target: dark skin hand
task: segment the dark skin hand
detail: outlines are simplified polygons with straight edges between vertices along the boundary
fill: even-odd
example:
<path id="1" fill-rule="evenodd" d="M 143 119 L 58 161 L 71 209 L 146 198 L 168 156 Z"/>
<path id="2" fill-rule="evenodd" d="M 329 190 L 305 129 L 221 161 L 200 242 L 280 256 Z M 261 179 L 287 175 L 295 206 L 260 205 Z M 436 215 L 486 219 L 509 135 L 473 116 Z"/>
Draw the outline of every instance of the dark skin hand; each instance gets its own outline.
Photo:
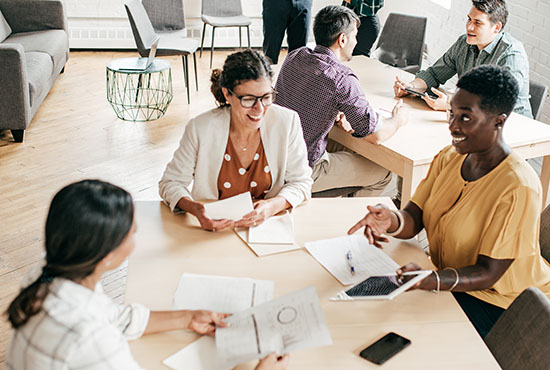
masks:
<path id="1" fill-rule="evenodd" d="M 476 264 L 457 269 L 460 278 L 458 283 L 452 291 L 467 291 L 482 290 L 491 288 L 505 272 L 512 263 L 514 259 L 495 259 L 482 255 L 478 255 Z M 386 207 L 382 205 L 368 206 L 369 213 L 349 230 L 347 234 L 351 234 L 363 227 L 365 235 L 371 244 L 381 247 L 380 243 L 389 241 L 383 234 L 388 231 L 395 231 L 399 226 L 399 221 L 396 215 Z M 408 239 L 414 237 L 424 226 L 422 220 L 422 210 L 415 204 L 409 201 L 404 210 L 400 211 L 405 223 L 403 230 L 395 237 L 401 239 Z M 450 269 L 439 270 L 440 282 L 440 290 L 449 290 L 456 280 L 456 274 Z M 437 288 L 437 279 L 433 273 L 415 285 L 413 289 L 433 290 Z M 410 263 L 397 270 L 397 275 L 409 271 L 422 270 L 416 263 Z M 412 276 L 399 276 L 402 282 L 406 282 Z"/>
<path id="2" fill-rule="evenodd" d="M 461 292 L 483 290 L 492 288 L 509 267 L 514 259 L 495 259 L 482 255 L 478 255 L 476 264 L 457 269 L 459 276 L 459 281 L 452 291 Z M 440 281 L 440 290 L 444 291 L 450 289 L 456 280 L 456 276 L 455 272 L 449 269 L 438 270 Z M 433 273 L 413 286 L 412 289 L 433 290 L 437 289 L 437 279 Z M 400 274 L 409 271 L 421 270 L 420 266 L 414 263 L 410 263 L 397 270 L 397 275 L 401 277 Z M 411 278 L 410 276 L 402 276 L 402 281 L 404 282 Z"/>

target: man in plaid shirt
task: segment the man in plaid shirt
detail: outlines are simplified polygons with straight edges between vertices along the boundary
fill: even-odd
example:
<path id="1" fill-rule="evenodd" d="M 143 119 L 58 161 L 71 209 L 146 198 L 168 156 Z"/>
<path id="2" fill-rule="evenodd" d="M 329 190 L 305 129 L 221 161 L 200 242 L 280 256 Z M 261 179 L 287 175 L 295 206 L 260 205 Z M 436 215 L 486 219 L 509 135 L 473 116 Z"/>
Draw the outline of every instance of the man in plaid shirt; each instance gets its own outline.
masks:
<path id="1" fill-rule="evenodd" d="M 384 0 L 344 0 L 342 5 L 352 9 L 360 18 L 361 24 L 358 30 L 357 39 L 357 44 L 353 51 L 353 55 L 363 55 L 370 56 L 370 51 L 374 43 L 378 36 L 380 29 L 380 24 L 377 12 L 384 6 Z"/>

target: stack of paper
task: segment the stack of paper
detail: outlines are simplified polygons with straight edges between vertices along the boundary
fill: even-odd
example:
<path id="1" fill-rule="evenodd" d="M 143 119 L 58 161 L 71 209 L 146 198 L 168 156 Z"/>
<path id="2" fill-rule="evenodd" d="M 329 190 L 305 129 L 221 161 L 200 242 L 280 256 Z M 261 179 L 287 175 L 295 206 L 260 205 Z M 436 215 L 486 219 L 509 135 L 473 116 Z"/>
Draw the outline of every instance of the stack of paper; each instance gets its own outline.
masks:
<path id="1" fill-rule="evenodd" d="M 274 281 L 257 280 L 246 278 L 223 277 L 219 276 L 191 274 L 183 274 L 180 281 L 174 297 L 174 309 L 185 309 L 192 310 L 201 309 L 224 313 L 233 313 L 238 312 L 268 301 L 273 298 L 274 288 Z"/>
<path id="2" fill-rule="evenodd" d="M 400 266 L 392 259 L 380 249 L 368 243 L 368 240 L 362 235 L 350 235 L 348 236 L 305 243 L 305 247 L 313 257 L 344 285 L 349 285 L 358 283 L 371 276 L 381 275 L 394 273 Z M 353 266 L 355 273 L 352 273 L 350 266 Z M 352 256 L 351 261 L 347 256 Z"/>
<path id="3" fill-rule="evenodd" d="M 293 219 L 291 213 L 285 212 L 283 215 L 273 216 L 267 219 L 261 224 L 257 226 L 248 228 L 238 228 L 235 230 L 238 236 L 253 250 L 256 255 L 261 256 L 295 250 L 300 248 L 295 242 L 294 238 Z"/>
<path id="4" fill-rule="evenodd" d="M 241 194 L 215 202 L 204 204 L 205 211 L 205 215 L 212 220 L 217 220 L 224 219 L 237 221 L 243 218 L 243 216 L 253 211 L 254 209 L 250 192 L 246 192 Z"/>

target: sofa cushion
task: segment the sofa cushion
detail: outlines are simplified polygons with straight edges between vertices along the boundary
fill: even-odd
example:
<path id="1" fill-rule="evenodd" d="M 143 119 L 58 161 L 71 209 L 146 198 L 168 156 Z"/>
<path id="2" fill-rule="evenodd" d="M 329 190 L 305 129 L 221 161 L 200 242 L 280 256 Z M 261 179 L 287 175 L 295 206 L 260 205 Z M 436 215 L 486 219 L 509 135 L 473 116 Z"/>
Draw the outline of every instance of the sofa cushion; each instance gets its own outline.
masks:
<path id="1" fill-rule="evenodd" d="M 6 40 L 6 42 L 21 44 L 25 50 L 25 52 L 40 52 L 48 54 L 51 57 L 54 67 L 53 71 L 59 71 L 65 63 L 67 59 L 68 47 L 68 40 L 66 32 L 63 30 L 55 29 L 57 30 L 49 30 L 28 32 L 16 33 L 10 35 Z M 50 78 L 51 74 L 46 77 Z"/>
<path id="2" fill-rule="evenodd" d="M 10 26 L 9 25 L 2 14 L 1 10 L 0 13 L 0 42 L 2 42 L 10 35 L 12 31 Z"/>
<path id="3" fill-rule="evenodd" d="M 48 83 L 53 73 L 53 63 L 50 56 L 46 53 L 40 52 L 26 52 L 25 57 L 27 68 L 27 74 L 29 85 L 30 102 L 31 108 L 36 103 L 38 98 L 44 90 L 49 88 Z"/>

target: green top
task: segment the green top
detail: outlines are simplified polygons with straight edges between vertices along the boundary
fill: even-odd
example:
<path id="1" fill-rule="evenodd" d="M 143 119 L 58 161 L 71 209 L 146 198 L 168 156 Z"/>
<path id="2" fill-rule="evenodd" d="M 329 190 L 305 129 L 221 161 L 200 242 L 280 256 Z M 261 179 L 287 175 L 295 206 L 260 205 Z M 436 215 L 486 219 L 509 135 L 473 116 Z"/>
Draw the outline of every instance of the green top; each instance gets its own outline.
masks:
<path id="1" fill-rule="evenodd" d="M 374 16 L 382 8 L 384 4 L 384 0 L 350 0 L 350 3 L 345 1 L 341 4 L 355 11 L 355 13 L 360 16 Z"/>
<path id="2" fill-rule="evenodd" d="M 508 68 L 519 84 L 519 97 L 514 111 L 527 117 L 532 118 L 532 114 L 529 99 L 529 65 L 527 56 L 522 43 L 505 32 L 501 32 L 490 44 L 480 51 L 476 45 L 471 45 L 467 44 L 465 34 L 459 37 L 457 41 L 448 49 L 442 57 L 435 62 L 432 66 L 425 70 L 419 71 L 415 76 L 424 80 L 429 88 L 438 86 L 457 74 L 459 78 L 474 67 L 484 64 L 489 64 L 502 66 Z"/>

